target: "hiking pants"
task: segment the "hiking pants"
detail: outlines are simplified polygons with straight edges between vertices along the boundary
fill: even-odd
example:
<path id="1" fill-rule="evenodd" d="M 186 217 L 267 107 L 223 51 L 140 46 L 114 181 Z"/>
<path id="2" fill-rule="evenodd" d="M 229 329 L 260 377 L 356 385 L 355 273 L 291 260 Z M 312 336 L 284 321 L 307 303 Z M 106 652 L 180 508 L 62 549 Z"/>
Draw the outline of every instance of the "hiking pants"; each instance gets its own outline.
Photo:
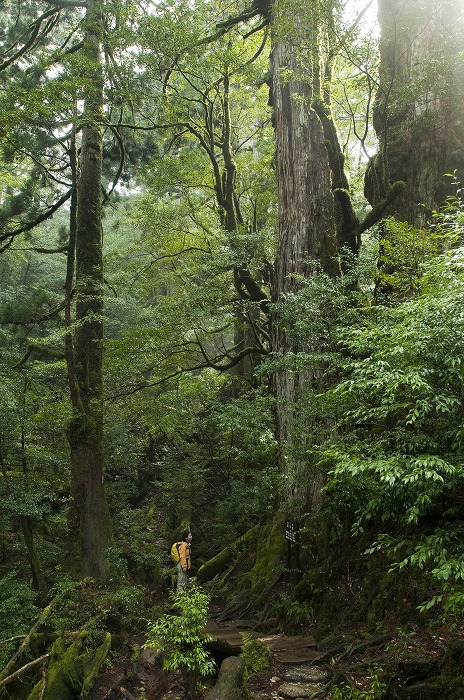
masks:
<path id="1" fill-rule="evenodd" d="M 178 563 L 177 566 L 178 575 L 177 580 L 177 592 L 188 586 L 188 574 L 183 571 L 180 563 Z"/>

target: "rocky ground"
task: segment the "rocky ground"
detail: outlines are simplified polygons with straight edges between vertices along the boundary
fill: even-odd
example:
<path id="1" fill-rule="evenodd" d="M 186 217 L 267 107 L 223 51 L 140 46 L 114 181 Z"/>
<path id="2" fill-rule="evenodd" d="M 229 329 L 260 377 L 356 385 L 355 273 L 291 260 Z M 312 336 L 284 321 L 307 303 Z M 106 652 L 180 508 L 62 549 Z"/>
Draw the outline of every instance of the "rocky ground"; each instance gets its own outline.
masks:
<path id="1" fill-rule="evenodd" d="M 409 635 L 386 633 L 373 636 L 361 633 L 341 635 L 329 644 L 318 646 L 311 634 L 292 636 L 265 632 L 255 619 L 225 620 L 213 613 L 208 624 L 208 631 L 214 640 L 212 647 L 217 658 L 238 654 L 243 643 L 242 633 L 246 633 L 261 640 L 271 652 L 271 665 L 266 671 L 250 675 L 247 686 L 252 700 L 296 700 L 334 697 L 332 693 L 335 684 L 362 691 L 371 687 L 377 675 L 381 676 L 386 668 L 390 668 L 396 678 L 402 677 L 399 689 L 379 694 L 374 697 L 443 699 L 442 690 L 434 690 L 435 678 L 443 665 L 447 647 L 446 631 L 437 628 L 436 634 L 428 634 L 422 637 L 412 631 Z M 164 674 L 160 657 L 152 650 L 143 649 L 143 639 L 133 639 L 120 656 L 120 661 L 101 674 L 88 700 L 188 700 L 187 680 L 180 674 Z M 458 667 L 464 671 L 464 644 L 456 650 Z M 464 696 L 452 694 L 453 700 Z"/>

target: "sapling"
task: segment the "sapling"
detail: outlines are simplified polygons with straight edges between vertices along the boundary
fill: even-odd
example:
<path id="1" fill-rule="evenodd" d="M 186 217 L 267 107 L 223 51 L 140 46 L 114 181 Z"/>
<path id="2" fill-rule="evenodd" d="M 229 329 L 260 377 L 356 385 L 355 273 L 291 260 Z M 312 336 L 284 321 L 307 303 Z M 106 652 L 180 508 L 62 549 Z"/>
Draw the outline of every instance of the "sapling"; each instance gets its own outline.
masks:
<path id="1" fill-rule="evenodd" d="M 194 585 L 186 590 L 170 593 L 171 608 L 175 610 L 177 614 L 167 613 L 148 625 L 147 641 L 144 646 L 148 648 L 153 648 L 163 653 L 163 668 L 167 671 L 175 671 L 181 669 L 187 671 L 198 685 L 200 679 L 213 674 L 215 669 L 215 662 L 205 646 L 213 639 L 206 632 L 207 616 L 210 598 L 199 586 Z"/>

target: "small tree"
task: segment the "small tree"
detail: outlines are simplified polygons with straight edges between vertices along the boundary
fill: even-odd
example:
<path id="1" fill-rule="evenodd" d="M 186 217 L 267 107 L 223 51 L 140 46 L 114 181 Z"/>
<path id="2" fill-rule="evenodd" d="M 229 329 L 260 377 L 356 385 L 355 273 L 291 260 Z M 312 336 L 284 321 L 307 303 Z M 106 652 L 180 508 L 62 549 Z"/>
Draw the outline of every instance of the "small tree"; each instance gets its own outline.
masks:
<path id="1" fill-rule="evenodd" d="M 207 615 L 210 598 L 199 586 L 193 586 L 187 590 L 170 594 L 171 606 L 180 614 L 164 614 L 157 620 L 149 625 L 145 648 L 154 648 L 164 653 L 163 669 L 167 671 L 185 670 L 192 678 L 196 687 L 200 678 L 210 675 L 214 672 L 215 663 L 205 646 L 212 638 L 206 632 Z"/>

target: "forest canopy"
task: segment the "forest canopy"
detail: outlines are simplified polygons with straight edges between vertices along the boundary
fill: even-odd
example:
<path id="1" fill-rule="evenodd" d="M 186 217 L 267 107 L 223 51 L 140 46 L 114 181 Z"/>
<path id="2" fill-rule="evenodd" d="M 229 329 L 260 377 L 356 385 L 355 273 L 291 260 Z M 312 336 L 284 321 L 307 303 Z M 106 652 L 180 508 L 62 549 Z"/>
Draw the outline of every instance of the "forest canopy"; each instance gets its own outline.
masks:
<path id="1" fill-rule="evenodd" d="M 110 587 L 115 581 L 133 591 L 133 614 L 140 585 L 163 585 L 168 546 L 185 526 L 195 531 L 195 555 L 198 567 L 257 526 L 276 528 L 283 542 L 285 519 L 297 522 L 301 537 L 299 579 L 350 540 L 362 560 L 381 558 L 387 571 L 418 570 L 422 582 L 413 605 L 446 616 L 462 616 L 464 598 L 462 413 L 463 381 L 464 79 L 463 10 L 459 3 L 427 0 L 282 0 L 222 3 L 115 0 L 5 0 L 0 9 L 0 480 L 2 539 L 0 596 L 9 612 L 1 629 L 2 639 L 26 632 L 58 586 L 88 579 Z M 270 568 L 285 569 L 284 542 Z M 257 595 L 256 611 L 267 603 Z M 13 648 L 3 647 L 5 664 Z"/>

